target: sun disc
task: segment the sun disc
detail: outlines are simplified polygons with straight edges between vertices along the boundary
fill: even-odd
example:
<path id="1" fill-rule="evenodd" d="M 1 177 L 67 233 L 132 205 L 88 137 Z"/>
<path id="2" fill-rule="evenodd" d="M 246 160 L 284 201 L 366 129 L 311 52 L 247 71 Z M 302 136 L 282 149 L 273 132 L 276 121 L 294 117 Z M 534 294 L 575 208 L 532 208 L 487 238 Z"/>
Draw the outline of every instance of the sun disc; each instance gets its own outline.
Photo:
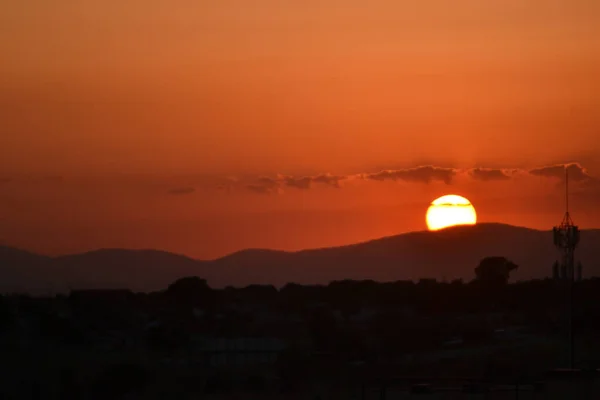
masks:
<path id="1" fill-rule="evenodd" d="M 426 214 L 426 221 L 428 229 L 432 231 L 438 230 L 457 225 L 474 225 L 477 221 L 477 215 L 475 209 L 469 200 L 464 197 L 456 195 L 445 195 L 434 200 L 429 207 Z"/>

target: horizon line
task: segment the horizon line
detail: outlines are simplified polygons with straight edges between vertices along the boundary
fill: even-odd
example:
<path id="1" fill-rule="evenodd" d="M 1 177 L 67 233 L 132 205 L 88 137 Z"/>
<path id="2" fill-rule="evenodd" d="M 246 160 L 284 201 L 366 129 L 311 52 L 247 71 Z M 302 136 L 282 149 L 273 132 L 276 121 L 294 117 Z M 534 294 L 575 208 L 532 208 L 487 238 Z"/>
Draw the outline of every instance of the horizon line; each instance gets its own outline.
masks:
<path id="1" fill-rule="evenodd" d="M 187 258 L 191 260 L 202 262 L 208 262 L 220 260 L 231 256 L 250 251 L 260 251 L 292 254 L 329 249 L 335 249 L 359 245 L 406 235 L 425 234 L 442 234 L 445 232 L 456 230 L 473 229 L 483 226 L 502 226 L 540 232 L 551 232 L 553 228 L 545 229 L 538 229 L 519 225 L 515 225 L 499 222 L 479 222 L 475 224 L 467 224 L 457 225 L 437 230 L 430 230 L 426 229 L 402 232 L 396 234 L 378 237 L 341 245 L 305 248 L 296 250 L 286 250 L 271 248 L 248 247 L 237 250 L 218 257 L 203 259 L 192 257 L 185 254 L 158 248 L 99 247 L 81 251 L 64 253 L 52 255 L 8 244 L 5 242 L 0 242 L 0 247 L 16 250 L 51 259 L 56 258 L 74 256 L 107 251 L 150 252 L 154 252 L 165 253 Z M 600 228 L 588 228 L 580 230 L 585 231 L 596 230 Z"/>

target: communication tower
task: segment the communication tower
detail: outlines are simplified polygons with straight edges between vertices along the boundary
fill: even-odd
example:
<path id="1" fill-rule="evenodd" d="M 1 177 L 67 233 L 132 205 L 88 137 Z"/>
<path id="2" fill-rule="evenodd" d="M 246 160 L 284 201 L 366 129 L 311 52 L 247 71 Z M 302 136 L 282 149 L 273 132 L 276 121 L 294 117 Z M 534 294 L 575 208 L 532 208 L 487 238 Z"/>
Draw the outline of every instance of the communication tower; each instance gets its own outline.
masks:
<path id="1" fill-rule="evenodd" d="M 580 262 L 577 266 L 577 271 L 575 271 L 575 264 L 574 253 L 580 239 L 580 234 L 579 227 L 574 224 L 569 212 L 569 193 L 568 168 L 565 168 L 566 202 L 566 211 L 560 225 L 553 228 L 553 234 L 554 244 L 559 250 L 561 255 L 560 260 L 555 263 L 553 269 L 553 273 L 554 279 L 565 281 L 568 287 L 567 294 L 568 292 L 567 306 L 568 304 L 569 344 L 570 368 L 574 369 L 574 362 L 575 358 L 574 353 L 573 314 L 574 281 L 582 279 L 582 266 Z"/>
<path id="2" fill-rule="evenodd" d="M 559 263 L 555 264 L 554 272 L 555 278 L 563 280 L 577 280 L 581 279 L 581 271 L 575 272 L 574 252 L 579 242 L 580 236 L 579 228 L 574 224 L 569 212 L 568 181 L 568 169 L 565 170 L 566 194 L 566 211 L 560 225 L 553 228 L 554 245 L 561 251 L 561 258 Z"/>

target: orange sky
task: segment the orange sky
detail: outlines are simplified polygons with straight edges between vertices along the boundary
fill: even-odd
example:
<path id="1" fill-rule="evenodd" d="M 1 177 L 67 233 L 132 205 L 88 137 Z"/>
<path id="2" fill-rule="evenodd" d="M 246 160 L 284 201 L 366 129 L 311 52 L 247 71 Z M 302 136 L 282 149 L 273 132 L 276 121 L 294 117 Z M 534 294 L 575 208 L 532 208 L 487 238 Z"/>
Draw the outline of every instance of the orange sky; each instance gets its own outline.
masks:
<path id="1" fill-rule="evenodd" d="M 458 192 L 473 200 L 481 218 L 544 228 L 560 221 L 562 207 L 558 180 L 530 174 L 529 170 L 567 162 L 578 162 L 587 171 L 574 201 L 576 222 L 583 226 L 600 226 L 600 218 L 592 205 L 599 199 L 600 149 L 600 3 L 594 0 L 533 1 L 509 0 L 337 1 L 225 0 L 213 1 L 142 1 L 6 0 L 0 3 L 0 236 L 0 241 L 54 253 L 107 246 L 156 247 L 209 258 L 250 245 L 291 249 L 344 243 L 424 228 L 424 211 L 436 195 Z M 398 181 L 376 179 L 379 170 L 402 170 L 426 165 L 461 169 L 449 185 L 440 181 L 424 182 L 422 171 L 405 172 Z M 488 181 L 473 179 L 467 169 L 476 167 L 520 170 L 509 179 Z M 327 173 L 350 179 L 335 180 L 316 177 Z M 305 176 L 312 177 L 310 190 L 302 187 Z M 266 186 L 260 175 L 275 179 Z"/>

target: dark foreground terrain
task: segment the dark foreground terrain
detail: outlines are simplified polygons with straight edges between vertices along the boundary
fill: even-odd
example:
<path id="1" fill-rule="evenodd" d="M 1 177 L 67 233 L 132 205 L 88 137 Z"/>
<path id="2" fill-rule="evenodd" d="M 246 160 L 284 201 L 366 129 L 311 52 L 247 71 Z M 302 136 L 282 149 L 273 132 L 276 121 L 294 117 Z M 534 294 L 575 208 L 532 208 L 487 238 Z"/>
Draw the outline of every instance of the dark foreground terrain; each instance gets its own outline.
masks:
<path id="1" fill-rule="evenodd" d="M 426 398 L 592 398 L 591 377 L 566 386 L 547 372 L 568 365 L 564 299 L 567 291 L 563 282 L 546 279 L 509 284 L 478 279 L 465 283 L 459 280 L 443 283 L 430 280 L 379 283 L 371 281 L 337 281 L 321 286 L 286 285 L 282 288 L 256 285 L 240 288 L 211 289 L 203 279 L 191 277 L 178 280 L 162 291 L 138 294 L 127 290 L 85 290 L 49 297 L 6 295 L 0 298 L 0 325 L 2 364 L 0 375 L 0 399 L 259 399 L 377 399 Z M 589 279 L 576 283 L 576 311 L 574 321 L 578 367 L 591 371 L 600 365 L 600 279 Z"/>

